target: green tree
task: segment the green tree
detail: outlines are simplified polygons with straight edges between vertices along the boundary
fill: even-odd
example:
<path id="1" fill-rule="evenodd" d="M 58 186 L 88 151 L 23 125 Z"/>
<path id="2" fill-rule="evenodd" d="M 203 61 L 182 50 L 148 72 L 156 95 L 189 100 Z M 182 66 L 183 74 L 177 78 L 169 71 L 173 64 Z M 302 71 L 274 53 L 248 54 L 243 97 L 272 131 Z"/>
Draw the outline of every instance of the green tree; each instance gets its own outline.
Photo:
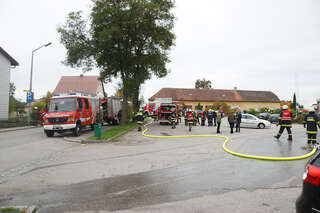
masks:
<path id="1" fill-rule="evenodd" d="M 202 110 L 203 108 L 203 107 L 199 102 L 197 106 L 195 106 L 196 111 L 197 110 Z"/>
<path id="2" fill-rule="evenodd" d="M 67 48 L 67 55 L 65 64 L 75 67 L 84 67 L 85 70 L 91 70 L 93 66 L 97 66 L 100 71 L 100 79 L 107 83 L 114 78 L 120 78 L 123 85 L 123 93 L 122 124 L 127 123 L 128 98 L 132 97 L 135 106 L 138 103 L 141 84 L 153 76 L 161 78 L 166 76 L 168 72 L 166 65 L 170 61 L 169 56 L 169 51 L 174 44 L 175 36 L 172 31 L 174 24 L 174 16 L 171 11 L 174 6 L 174 0 L 123 0 L 119 1 L 109 0 L 94 0 L 92 10 L 90 16 L 90 26 L 83 18 L 81 12 L 71 12 L 68 17 L 65 25 L 58 28 L 61 38 L 61 43 Z"/>
<path id="3" fill-rule="evenodd" d="M 15 83 L 9 83 L 9 113 L 11 113 L 15 111 L 15 103 L 16 101 L 14 97 L 16 88 L 14 84 Z"/>
<path id="4" fill-rule="evenodd" d="M 49 91 L 47 91 L 46 95 L 41 98 L 41 102 L 42 100 L 44 103 L 48 103 L 47 102 L 53 95 L 54 94 Z"/>
<path id="5" fill-rule="evenodd" d="M 296 95 L 294 92 L 293 99 L 291 106 L 291 109 L 295 111 L 296 111 L 297 102 L 296 101 Z"/>
<path id="6" fill-rule="evenodd" d="M 185 111 L 187 108 L 184 102 L 183 101 L 182 106 L 183 111 Z"/>
<path id="7" fill-rule="evenodd" d="M 201 79 L 203 80 L 197 79 L 195 83 L 195 88 L 210 88 L 212 87 L 211 85 L 211 81 L 209 80 L 204 79 L 206 78 Z"/>
<path id="8" fill-rule="evenodd" d="M 231 108 L 228 104 L 221 102 L 214 102 L 211 107 L 208 107 L 214 110 L 219 110 L 219 109 L 222 105 L 223 112 L 227 114 L 231 112 Z"/>

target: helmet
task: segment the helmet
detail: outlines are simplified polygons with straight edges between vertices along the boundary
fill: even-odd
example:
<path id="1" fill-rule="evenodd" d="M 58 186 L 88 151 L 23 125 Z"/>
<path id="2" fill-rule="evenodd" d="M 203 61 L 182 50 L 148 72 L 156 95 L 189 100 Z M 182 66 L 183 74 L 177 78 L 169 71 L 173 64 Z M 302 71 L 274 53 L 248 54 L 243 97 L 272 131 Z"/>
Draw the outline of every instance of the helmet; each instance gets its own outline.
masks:
<path id="1" fill-rule="evenodd" d="M 282 108 L 282 109 L 286 109 L 284 110 L 288 109 L 288 106 L 287 105 L 283 105 Z"/>

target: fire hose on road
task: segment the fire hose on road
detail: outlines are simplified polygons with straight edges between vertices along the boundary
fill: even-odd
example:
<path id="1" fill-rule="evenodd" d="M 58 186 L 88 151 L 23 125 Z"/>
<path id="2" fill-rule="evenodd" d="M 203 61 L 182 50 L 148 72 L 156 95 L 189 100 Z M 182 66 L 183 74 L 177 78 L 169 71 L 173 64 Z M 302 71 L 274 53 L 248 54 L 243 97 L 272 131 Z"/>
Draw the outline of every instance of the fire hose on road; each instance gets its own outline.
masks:
<path id="1" fill-rule="evenodd" d="M 229 138 L 227 136 L 215 135 L 188 135 L 168 136 L 158 136 L 146 134 L 147 130 L 148 131 L 147 127 L 142 133 L 143 136 L 151 138 L 181 138 L 204 137 L 223 138 L 225 139 L 222 146 L 224 150 L 228 153 L 233 155 L 236 156 L 244 158 L 255 159 L 271 161 L 289 161 L 305 159 L 310 157 L 315 154 L 315 153 L 317 150 L 317 148 L 315 148 L 310 152 L 304 155 L 299 156 L 287 157 L 279 157 L 259 156 L 251 155 L 235 152 L 227 148 L 227 143 L 229 142 Z"/>

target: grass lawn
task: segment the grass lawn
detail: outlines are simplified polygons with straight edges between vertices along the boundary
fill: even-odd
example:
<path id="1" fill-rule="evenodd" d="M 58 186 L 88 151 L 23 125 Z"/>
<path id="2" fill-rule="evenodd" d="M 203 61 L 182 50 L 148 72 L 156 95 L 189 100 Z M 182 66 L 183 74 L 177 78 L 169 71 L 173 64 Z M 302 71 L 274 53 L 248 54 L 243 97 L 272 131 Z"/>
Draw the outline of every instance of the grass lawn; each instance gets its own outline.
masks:
<path id="1" fill-rule="evenodd" d="M 116 126 L 112 128 L 107 130 L 107 131 L 102 132 L 102 134 L 101 138 L 100 138 L 93 136 L 92 136 L 87 139 L 92 140 L 106 140 L 117 135 L 121 134 L 121 133 L 126 131 L 132 128 L 137 125 L 136 122 L 132 122 L 125 125 L 122 125 Z"/>
<path id="2" fill-rule="evenodd" d="M 26 213 L 26 211 L 24 211 L 14 208 L 2 208 L 4 209 L 0 209 L 0 213 Z"/>

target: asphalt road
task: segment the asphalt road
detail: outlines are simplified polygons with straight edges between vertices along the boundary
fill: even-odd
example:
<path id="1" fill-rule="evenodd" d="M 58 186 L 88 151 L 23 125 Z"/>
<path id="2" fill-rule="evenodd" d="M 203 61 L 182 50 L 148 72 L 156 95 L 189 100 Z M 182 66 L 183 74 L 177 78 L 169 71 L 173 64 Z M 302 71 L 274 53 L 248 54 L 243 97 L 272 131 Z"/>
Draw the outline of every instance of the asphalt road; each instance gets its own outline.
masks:
<path id="1" fill-rule="evenodd" d="M 0 183 L 0 206 L 15 205 L 36 205 L 40 207 L 41 212 L 92 212 L 117 211 L 122 210 L 126 212 L 264 212 L 294 212 L 294 202 L 301 190 L 301 177 L 306 160 L 286 162 L 272 162 L 239 158 L 225 153 L 221 147 L 223 139 L 202 138 L 166 139 L 155 139 L 145 138 L 135 131 L 130 132 L 117 141 L 110 144 L 92 145 L 82 145 L 64 142 L 61 137 L 47 138 L 42 134 L 40 128 L 0 134 L 0 168 L 2 185 Z M 305 137 L 304 129 L 300 126 L 294 126 L 294 141 L 291 143 L 286 140 L 286 134 L 278 141 L 271 137 L 276 134 L 278 128 L 261 130 L 247 129 L 242 129 L 241 133 L 230 135 L 227 126 L 223 125 L 222 134 L 230 136 L 231 141 L 228 147 L 235 151 L 250 154 L 272 156 L 294 156 L 304 154 L 308 152 L 301 147 L 305 145 Z M 160 126 L 154 123 L 150 128 L 149 134 L 158 135 L 180 135 L 189 134 L 185 126 L 179 125 L 175 131 L 166 126 Z M 204 127 L 194 127 L 192 134 L 208 134 L 216 132 L 214 128 Z"/>

